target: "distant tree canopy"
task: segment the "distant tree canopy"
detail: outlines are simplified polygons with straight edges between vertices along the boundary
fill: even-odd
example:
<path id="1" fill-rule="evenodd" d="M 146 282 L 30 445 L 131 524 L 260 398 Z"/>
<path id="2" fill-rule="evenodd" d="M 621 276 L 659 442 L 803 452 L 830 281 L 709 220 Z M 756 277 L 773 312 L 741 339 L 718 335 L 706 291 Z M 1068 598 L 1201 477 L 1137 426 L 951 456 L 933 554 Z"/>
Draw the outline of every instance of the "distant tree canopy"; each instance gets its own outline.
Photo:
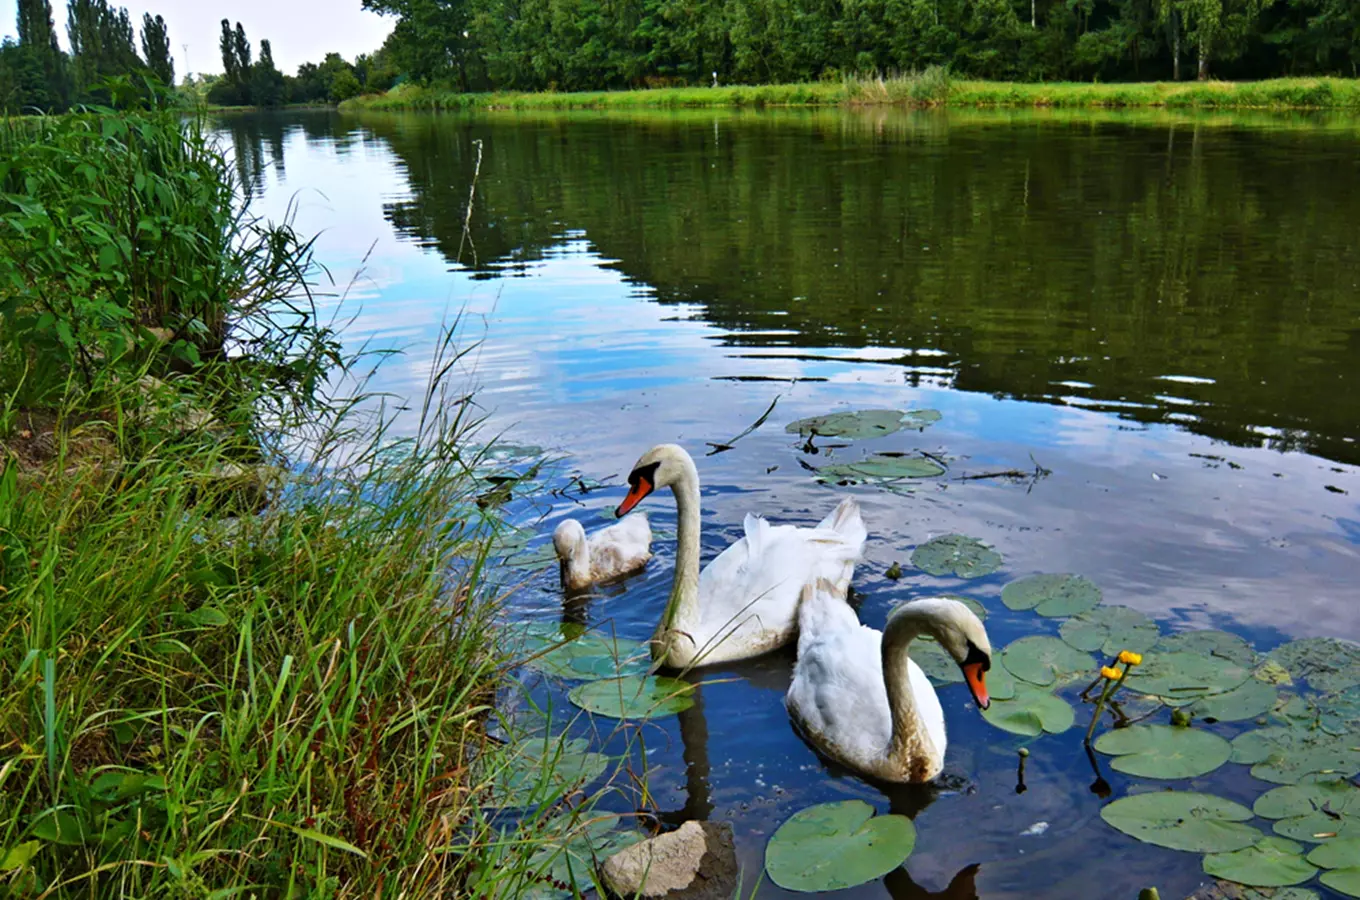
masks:
<path id="1" fill-rule="evenodd" d="M 1360 0 L 838 0 L 364 0 L 363 7 L 398 19 L 385 48 L 402 70 L 417 80 L 445 82 L 463 89 L 592 89 L 712 81 L 756 83 L 816 80 L 844 74 L 915 70 L 933 64 L 948 65 L 957 75 L 1014 80 L 1143 80 L 1199 77 L 1256 78 L 1311 74 L 1360 75 Z"/>
<path id="2" fill-rule="evenodd" d="M 174 80 L 168 30 L 162 17 L 145 15 L 140 40 L 145 60 L 136 51 L 137 36 L 127 9 L 111 7 L 106 0 L 69 0 L 67 7 L 67 33 L 71 51 L 69 55 L 60 49 L 50 0 L 18 0 L 16 20 L 19 41 L 0 44 L 0 109 L 6 112 L 61 112 L 78 103 L 107 103 L 110 99 L 106 85 L 109 79 L 130 76 L 153 76 L 168 87 Z"/>
<path id="3" fill-rule="evenodd" d="M 339 102 L 364 92 L 384 92 L 397 80 L 399 73 L 385 50 L 359 56 L 352 65 L 336 53 L 328 53 L 320 64 L 303 63 L 295 76 L 285 76 L 275 67 L 270 40 L 260 40 L 260 59 L 252 64 L 252 49 L 242 25 L 222 19 L 220 43 L 224 75 L 213 83 L 207 93 L 208 102 L 222 105 L 243 105 L 273 107 L 288 103 L 322 104 Z"/>

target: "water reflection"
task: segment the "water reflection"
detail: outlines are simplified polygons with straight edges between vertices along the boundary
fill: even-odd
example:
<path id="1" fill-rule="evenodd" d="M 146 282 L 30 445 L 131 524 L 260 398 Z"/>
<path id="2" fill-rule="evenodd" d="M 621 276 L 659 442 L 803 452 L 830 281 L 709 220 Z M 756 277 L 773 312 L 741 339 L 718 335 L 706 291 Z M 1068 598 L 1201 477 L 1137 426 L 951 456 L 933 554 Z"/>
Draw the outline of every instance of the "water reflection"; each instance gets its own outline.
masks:
<path id="1" fill-rule="evenodd" d="M 874 451 L 936 453 L 951 471 L 905 495 L 854 487 L 872 536 L 855 582 L 863 622 L 880 628 L 893 604 L 929 593 L 963 591 L 985 604 L 994 645 L 1058 627 L 1000 604 L 1003 583 L 1035 571 L 1080 571 L 1163 628 L 1228 627 L 1267 649 L 1290 635 L 1360 636 L 1360 610 L 1352 601 L 1360 556 L 1354 444 L 1360 292 L 1349 214 L 1360 181 L 1350 132 L 1239 129 L 1234 121 L 924 116 L 877 110 L 869 114 L 527 117 L 294 117 L 254 128 L 248 119 L 225 127 L 256 174 L 263 208 L 276 214 L 300 196 L 301 231 L 324 231 L 317 250 L 343 284 L 365 258 L 350 341 L 413 348 L 383 371 L 380 386 L 400 397 L 424 386 L 431 338 L 451 310 L 464 309 L 481 343 L 468 362 L 482 408 L 522 440 L 569 452 L 580 474 L 615 485 L 646 446 L 674 439 L 695 455 L 703 480 L 704 560 L 740 536 L 746 511 L 809 526 L 826 513 L 829 492 L 804 469 Z M 1101 795 L 1130 789 L 1125 775 L 1093 773 L 1078 730 L 1033 742 L 1022 793 L 1016 793 L 1018 741 L 986 725 L 956 686 L 939 691 L 950 733 L 947 782 L 934 791 L 882 789 L 822 763 L 795 734 L 781 703 L 793 659 L 788 652 L 701 674 L 696 707 L 647 728 L 652 794 L 666 821 L 696 818 L 733 823 L 745 872 L 759 873 L 767 836 L 801 806 L 853 797 L 916 817 L 919 844 L 907 867 L 861 894 L 1018 897 L 1088 898 L 1092 882 L 1121 897 L 1158 883 L 1165 897 L 1188 894 L 1201 878 L 1198 857 L 1150 848 L 1100 829 Z M 656 556 L 637 579 L 564 603 L 551 570 L 514 596 L 514 612 L 646 640 L 662 612 L 674 561 L 674 510 L 663 501 L 652 510 Z M 811 454 L 782 425 L 796 418 L 845 407 L 939 408 L 944 418 L 932 428 Z M 1003 572 L 974 582 L 929 578 L 908 566 L 913 546 L 951 530 L 986 539 L 1007 559 Z M 622 492 L 606 488 L 521 517 L 543 540 L 566 514 L 596 529 Z M 478 258 L 456 266 L 476 139 L 486 150 L 471 227 Z M 1194 787 L 1250 803 L 1254 795 L 1241 768 L 1227 768 Z M 1052 473 L 1024 484 L 967 475 L 1038 464 Z M 719 455 L 701 455 L 753 423 L 779 397 L 770 422 Z M 535 685 L 561 709 L 560 690 Z"/>

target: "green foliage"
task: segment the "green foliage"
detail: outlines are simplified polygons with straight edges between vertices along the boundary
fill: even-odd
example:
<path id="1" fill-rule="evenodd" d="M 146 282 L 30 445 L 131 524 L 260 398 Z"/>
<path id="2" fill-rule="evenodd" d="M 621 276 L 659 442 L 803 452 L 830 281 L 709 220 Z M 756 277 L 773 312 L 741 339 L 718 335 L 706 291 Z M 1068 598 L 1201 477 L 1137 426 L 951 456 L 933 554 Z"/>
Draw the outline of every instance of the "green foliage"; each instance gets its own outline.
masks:
<path id="1" fill-rule="evenodd" d="M 141 42 L 144 57 L 148 68 L 166 87 L 174 85 L 174 69 L 167 26 L 160 14 L 154 17 L 149 13 L 144 13 Z"/>
<path id="2" fill-rule="evenodd" d="M 0 354 L 9 366 L 31 365 L 21 401 L 40 404 L 74 375 L 89 389 L 110 376 L 131 378 L 148 369 L 159 375 L 188 371 L 225 357 L 234 327 L 267 314 L 272 327 L 238 334 L 232 346 L 252 356 L 270 376 L 258 386 L 262 394 L 308 399 L 335 355 L 329 334 L 318 328 L 305 294 L 310 248 L 286 226 L 257 222 L 238 201 L 230 168 L 197 121 L 185 123 L 171 110 L 122 113 L 98 110 L 9 127 L 0 136 L 6 151 L 0 165 L 0 317 L 4 322 Z"/>
<path id="3" fill-rule="evenodd" d="M 976 578 L 991 574 L 1002 566 L 1002 556 L 978 539 L 956 534 L 937 536 L 917 546 L 911 557 L 913 565 L 932 575 L 939 577 L 953 575 L 962 578 Z"/>

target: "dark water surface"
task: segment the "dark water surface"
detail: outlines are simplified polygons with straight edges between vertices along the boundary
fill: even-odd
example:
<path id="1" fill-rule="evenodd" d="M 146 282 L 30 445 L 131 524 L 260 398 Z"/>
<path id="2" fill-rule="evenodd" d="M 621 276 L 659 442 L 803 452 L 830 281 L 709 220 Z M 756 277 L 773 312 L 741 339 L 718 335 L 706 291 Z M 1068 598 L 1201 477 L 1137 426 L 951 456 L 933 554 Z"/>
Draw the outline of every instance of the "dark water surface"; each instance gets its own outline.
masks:
<path id="1" fill-rule="evenodd" d="M 855 581 L 862 621 L 879 628 L 896 601 L 957 590 L 983 601 L 994 646 L 1028 633 L 1056 633 L 1058 622 L 1002 607 L 1001 585 L 1032 572 L 1081 572 L 1102 586 L 1106 599 L 1153 615 L 1165 632 L 1217 626 L 1246 635 L 1263 651 L 1294 636 L 1360 637 L 1360 237 L 1360 125 L 1338 120 L 871 112 L 491 115 L 472 119 L 428 115 L 247 117 L 222 121 L 263 212 L 279 216 L 291 202 L 341 287 L 364 265 L 342 304 L 348 342 L 409 349 L 380 372 L 378 385 L 401 396 L 420 393 L 440 322 L 465 308 L 465 335 L 483 340 L 466 367 L 494 424 L 517 441 L 567 453 L 575 472 L 618 483 L 647 446 L 675 440 L 695 454 L 703 482 L 705 559 L 739 536 L 746 511 L 801 525 L 819 520 L 844 491 L 858 496 L 872 537 Z M 1073 731 L 1032 741 L 1025 794 L 1015 794 L 1015 749 L 1024 741 L 985 724 L 960 685 L 940 689 L 950 734 L 946 789 L 883 791 L 823 765 L 791 729 L 781 703 L 793 658 L 781 655 L 705 673 L 699 706 L 648 731 L 653 794 L 666 811 L 733 822 L 750 888 L 770 832 L 807 804 L 855 796 L 914 816 L 920 839 L 905 869 L 855 892 L 863 897 L 1134 897 L 1147 884 L 1181 897 L 1201 882 L 1200 857 L 1139 844 L 1103 825 L 1080 740 L 1088 712 Z M 782 430 L 793 419 L 841 408 L 938 408 L 938 425 L 830 451 L 833 462 L 880 450 L 925 450 L 950 462 L 949 472 L 908 495 L 816 484 L 801 463 L 825 464 Z M 645 575 L 565 611 L 550 571 L 518 596 L 515 609 L 545 619 L 577 616 L 636 640 L 649 636 L 668 591 L 674 539 L 665 536 Z M 914 545 L 949 531 L 985 539 L 1006 558 L 1001 572 L 972 582 L 929 577 L 908 565 Z M 525 512 L 525 525 L 544 535 L 566 514 L 595 528 L 623 494 L 612 488 Z M 1232 763 L 1186 786 L 1249 802 L 1266 787 Z M 701 455 L 751 424 L 779 396 L 772 418 L 728 453 Z M 674 504 L 664 496 L 646 501 L 655 528 L 674 534 Z M 1052 473 L 1037 480 L 966 477 L 1039 464 Z M 479 140 L 482 153 L 475 208 L 464 229 Z M 1106 770 L 1117 797 L 1133 783 Z M 882 575 L 894 560 L 907 570 L 900 582 Z"/>

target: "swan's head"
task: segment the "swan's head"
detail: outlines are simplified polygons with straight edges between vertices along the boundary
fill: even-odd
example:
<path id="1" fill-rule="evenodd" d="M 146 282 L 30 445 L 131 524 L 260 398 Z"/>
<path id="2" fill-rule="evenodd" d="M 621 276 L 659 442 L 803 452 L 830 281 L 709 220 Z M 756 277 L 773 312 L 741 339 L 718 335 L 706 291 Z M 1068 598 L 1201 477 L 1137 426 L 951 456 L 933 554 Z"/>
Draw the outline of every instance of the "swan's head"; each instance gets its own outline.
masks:
<path id="1" fill-rule="evenodd" d="M 960 667 L 970 691 L 979 709 L 987 709 L 990 703 L 985 676 L 991 665 L 992 648 L 983 623 L 964 603 L 947 598 L 929 598 L 902 604 L 893 611 L 891 618 L 912 617 L 918 620 L 921 630 L 931 635 Z"/>
<path id="2" fill-rule="evenodd" d="M 661 444 L 650 449 L 639 458 L 628 477 L 629 492 L 616 511 L 617 516 L 621 517 L 629 512 L 648 495 L 659 488 L 670 487 L 689 479 L 697 480 L 697 473 L 692 459 L 684 449 L 674 444 Z"/>
<path id="3" fill-rule="evenodd" d="M 559 524 L 554 531 L 552 540 L 557 557 L 564 562 L 576 559 L 587 549 L 587 539 L 583 526 L 577 521 L 573 519 L 566 519 Z"/>

